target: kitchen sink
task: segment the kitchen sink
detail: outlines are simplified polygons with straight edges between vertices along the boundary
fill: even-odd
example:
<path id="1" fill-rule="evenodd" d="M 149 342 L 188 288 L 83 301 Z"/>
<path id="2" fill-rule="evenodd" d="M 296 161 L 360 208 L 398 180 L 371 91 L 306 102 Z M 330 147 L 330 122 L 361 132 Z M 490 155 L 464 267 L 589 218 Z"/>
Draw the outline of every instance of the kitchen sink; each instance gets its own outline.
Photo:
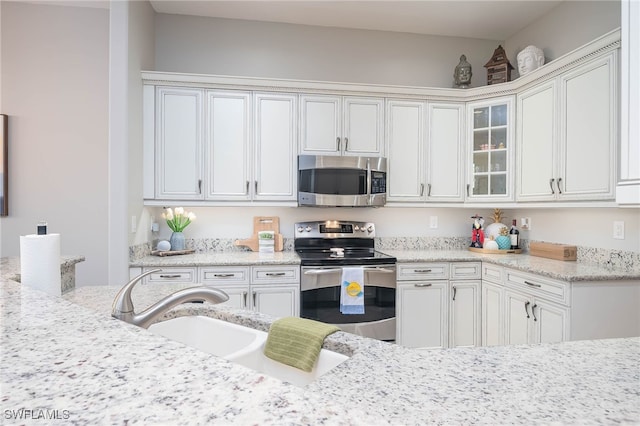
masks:
<path id="1" fill-rule="evenodd" d="M 182 343 L 186 345 L 223 358 L 277 379 L 302 387 L 314 381 L 349 358 L 345 355 L 324 349 L 321 350 L 318 360 L 312 372 L 306 372 L 270 359 L 264 355 L 264 348 L 267 339 L 268 333 L 217 319 L 204 316 L 184 316 L 153 324 L 147 329 L 151 332 Z"/>

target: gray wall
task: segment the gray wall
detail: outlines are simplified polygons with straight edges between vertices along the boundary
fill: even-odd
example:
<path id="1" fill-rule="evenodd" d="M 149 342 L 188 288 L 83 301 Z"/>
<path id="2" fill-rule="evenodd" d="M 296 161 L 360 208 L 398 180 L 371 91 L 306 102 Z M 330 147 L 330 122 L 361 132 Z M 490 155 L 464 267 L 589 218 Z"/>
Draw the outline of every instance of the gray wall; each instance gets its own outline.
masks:
<path id="1" fill-rule="evenodd" d="M 86 255 L 86 261 L 77 266 L 78 282 L 107 277 L 107 205 L 108 183 L 107 165 L 108 133 L 108 73 L 109 13 L 104 9 L 38 5 L 2 1 L 1 5 L 2 81 L 2 112 L 9 115 L 10 216 L 2 219 L 2 256 L 19 256 L 19 236 L 35 233 L 36 222 L 43 219 L 48 221 L 50 233 L 61 233 L 61 253 Z"/>
<path id="2" fill-rule="evenodd" d="M 619 0 L 609 0 L 607 1 L 564 1 L 550 12 L 504 42 L 505 51 L 512 64 L 516 68 L 514 77 L 518 77 L 516 54 L 528 45 L 534 45 L 542 49 L 545 55 L 545 64 L 620 26 L 621 8 Z"/>
<path id="3" fill-rule="evenodd" d="M 452 37 L 440 37 L 411 34 L 298 25 L 162 14 L 158 14 L 156 20 L 156 70 L 162 71 L 246 76 L 413 86 L 453 87 L 453 69 L 458 64 L 461 54 L 465 54 L 473 69 L 472 86 L 486 85 L 486 70 L 483 66 L 500 42 Z"/>

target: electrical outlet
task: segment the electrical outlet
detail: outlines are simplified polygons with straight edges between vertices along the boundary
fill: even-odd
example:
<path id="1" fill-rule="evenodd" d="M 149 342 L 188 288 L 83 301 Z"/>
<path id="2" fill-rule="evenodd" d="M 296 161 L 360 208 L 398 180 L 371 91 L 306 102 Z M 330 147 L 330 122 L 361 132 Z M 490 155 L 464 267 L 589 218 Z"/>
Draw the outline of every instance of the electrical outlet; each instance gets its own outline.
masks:
<path id="1" fill-rule="evenodd" d="M 624 233 L 624 221 L 614 221 L 613 224 L 613 238 L 616 239 L 621 239 L 621 240 L 625 238 Z"/>
<path id="2" fill-rule="evenodd" d="M 520 219 L 520 228 L 523 230 L 531 230 L 531 218 L 527 217 L 525 217 Z"/>
<path id="3" fill-rule="evenodd" d="M 430 216 L 430 227 L 431 229 L 435 229 L 438 228 L 438 216 Z"/>

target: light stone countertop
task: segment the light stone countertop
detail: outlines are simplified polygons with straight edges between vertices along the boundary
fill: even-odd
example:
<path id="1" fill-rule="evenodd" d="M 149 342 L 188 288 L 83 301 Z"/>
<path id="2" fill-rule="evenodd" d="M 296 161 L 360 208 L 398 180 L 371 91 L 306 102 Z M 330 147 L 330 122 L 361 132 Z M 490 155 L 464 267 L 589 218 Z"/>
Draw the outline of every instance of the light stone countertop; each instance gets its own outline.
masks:
<path id="1" fill-rule="evenodd" d="M 640 423 L 640 338 L 602 340 L 538 345 L 450 349 L 421 352 L 339 331 L 328 338 L 324 346 L 352 357 L 303 390 L 109 317 L 111 303 L 120 286 L 81 287 L 62 298 L 52 297 L 10 281 L 1 281 L 2 359 L 0 371 L 3 417 L 5 424 L 42 424 L 42 420 L 26 421 L 7 417 L 7 410 L 54 410 L 75 424 L 196 424 L 327 425 L 518 424 L 582 424 Z M 188 304 L 174 309 L 168 317 L 199 313 L 267 330 L 272 318 L 261 314 L 205 304 Z M 141 284 L 134 294 L 134 302 L 140 309 L 182 286 Z"/>
<path id="2" fill-rule="evenodd" d="M 591 263 L 571 261 L 561 261 L 532 256 L 525 254 L 508 254 L 502 255 L 478 253 L 465 250 L 438 250 L 434 249 L 420 250 L 397 250 L 383 249 L 382 252 L 395 257 L 399 263 L 482 261 L 548 277 L 568 282 L 601 281 L 634 280 L 640 280 L 640 264 L 625 268 Z M 162 257 L 156 256 L 147 256 L 130 263 L 131 267 L 181 267 L 204 266 L 254 265 L 300 265 L 300 259 L 295 251 L 285 251 L 272 254 L 266 254 L 254 252 L 214 252 Z"/>

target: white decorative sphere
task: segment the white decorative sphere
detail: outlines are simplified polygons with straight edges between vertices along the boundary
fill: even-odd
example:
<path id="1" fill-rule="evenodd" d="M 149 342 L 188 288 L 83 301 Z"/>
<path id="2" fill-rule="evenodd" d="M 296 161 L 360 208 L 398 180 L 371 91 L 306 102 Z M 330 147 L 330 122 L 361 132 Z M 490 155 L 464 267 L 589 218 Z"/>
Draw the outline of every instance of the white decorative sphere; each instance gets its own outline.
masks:
<path id="1" fill-rule="evenodd" d="M 158 242 L 157 246 L 157 250 L 162 251 L 168 251 L 171 249 L 171 245 L 169 241 L 163 240 L 162 240 Z"/>
<path id="2" fill-rule="evenodd" d="M 487 239 L 491 239 L 492 236 L 493 238 L 494 239 L 498 239 L 497 238 L 500 234 L 500 229 L 507 226 L 503 224 L 498 222 L 497 223 L 493 223 L 489 225 L 484 228 L 485 234 L 485 240 Z"/>
<path id="3" fill-rule="evenodd" d="M 483 247 L 485 249 L 493 250 L 497 250 L 500 248 L 495 240 L 485 240 Z"/>

